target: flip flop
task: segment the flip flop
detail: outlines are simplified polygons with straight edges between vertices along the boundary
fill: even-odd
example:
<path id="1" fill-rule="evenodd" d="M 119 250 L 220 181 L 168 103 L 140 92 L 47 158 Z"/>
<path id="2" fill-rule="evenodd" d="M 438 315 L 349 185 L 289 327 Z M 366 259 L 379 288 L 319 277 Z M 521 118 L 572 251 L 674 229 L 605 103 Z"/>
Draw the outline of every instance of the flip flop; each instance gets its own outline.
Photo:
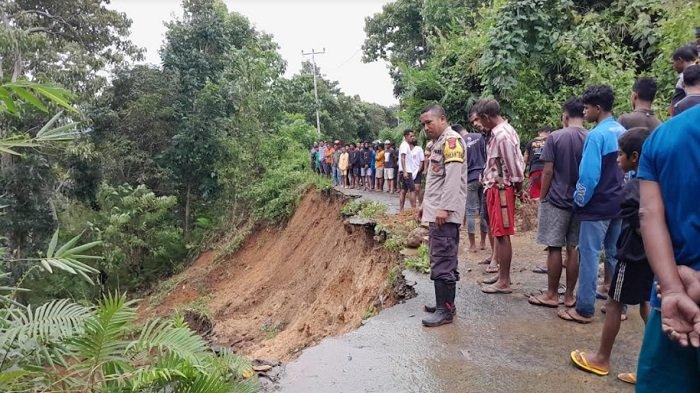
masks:
<path id="1" fill-rule="evenodd" d="M 543 274 L 547 274 L 548 273 L 548 269 L 545 267 L 539 266 L 533 269 L 532 270 L 533 273 Z"/>
<path id="2" fill-rule="evenodd" d="M 479 262 L 478 261 L 478 265 L 489 265 L 491 262 L 491 258 L 485 258 L 485 259 Z"/>
<path id="3" fill-rule="evenodd" d="M 596 298 L 602 300 L 607 300 L 608 298 L 607 294 L 604 294 L 596 291 Z"/>
<path id="4" fill-rule="evenodd" d="M 494 268 L 488 267 L 484 270 L 484 273 L 488 273 L 490 274 L 494 273 L 498 273 L 499 269 L 498 267 Z"/>
<path id="5" fill-rule="evenodd" d="M 592 322 L 594 318 L 586 318 L 579 316 L 575 317 L 569 313 L 571 309 L 566 308 L 561 310 L 556 314 L 560 317 L 560 318 L 566 321 L 571 321 L 576 322 L 582 324 L 587 324 Z"/>
<path id="6" fill-rule="evenodd" d="M 547 303 L 544 301 L 538 296 L 531 296 L 527 299 L 529 303 L 535 306 L 538 306 L 550 308 L 558 308 L 558 302 L 555 304 Z"/>
<path id="7" fill-rule="evenodd" d="M 609 374 L 609 370 L 597 367 L 593 365 L 589 364 L 585 356 L 585 352 L 575 350 L 570 353 L 570 358 L 572 362 L 575 366 L 581 370 L 600 376 L 606 376 Z"/>
<path id="8" fill-rule="evenodd" d="M 489 285 L 481 288 L 481 292 L 488 294 L 509 294 L 513 292 L 513 290 L 509 288 L 507 289 L 499 288 L 493 285 Z"/>
<path id="9" fill-rule="evenodd" d="M 621 381 L 631 384 L 636 384 L 636 373 L 620 373 L 622 374 L 618 374 L 617 378 Z"/>
<path id="10" fill-rule="evenodd" d="M 481 283 L 486 284 L 493 284 L 497 282 L 498 280 L 498 276 L 495 276 L 481 280 Z"/>

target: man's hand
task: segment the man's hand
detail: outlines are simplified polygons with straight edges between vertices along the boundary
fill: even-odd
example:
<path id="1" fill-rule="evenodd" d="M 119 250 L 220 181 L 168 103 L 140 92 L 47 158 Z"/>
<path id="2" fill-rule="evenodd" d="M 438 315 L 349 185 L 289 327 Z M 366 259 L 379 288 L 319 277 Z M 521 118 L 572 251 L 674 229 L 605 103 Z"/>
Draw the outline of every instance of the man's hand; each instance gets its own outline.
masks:
<path id="1" fill-rule="evenodd" d="M 435 223 L 439 226 L 443 225 L 446 221 L 449 215 L 448 211 L 440 209 L 438 209 L 437 211 L 436 209 L 435 219 Z"/>
<path id="2" fill-rule="evenodd" d="M 532 202 L 534 201 L 530 198 L 530 197 L 529 193 L 525 192 L 527 191 L 522 191 L 519 197 L 522 203 L 526 204 Z"/>
<path id="3" fill-rule="evenodd" d="M 678 266 L 678 272 L 682 282 L 688 295 L 695 303 L 700 304 L 700 271 L 696 271 L 691 268 L 687 266 Z"/>
<path id="4" fill-rule="evenodd" d="M 409 173 L 404 171 L 405 172 L 402 172 L 404 179 L 408 179 L 409 175 Z"/>
<path id="5" fill-rule="evenodd" d="M 672 340 L 678 342 L 681 346 L 686 347 L 690 344 L 694 347 L 700 347 L 700 307 L 684 292 L 668 292 L 662 294 L 661 313 L 661 317 L 662 331 Z"/>

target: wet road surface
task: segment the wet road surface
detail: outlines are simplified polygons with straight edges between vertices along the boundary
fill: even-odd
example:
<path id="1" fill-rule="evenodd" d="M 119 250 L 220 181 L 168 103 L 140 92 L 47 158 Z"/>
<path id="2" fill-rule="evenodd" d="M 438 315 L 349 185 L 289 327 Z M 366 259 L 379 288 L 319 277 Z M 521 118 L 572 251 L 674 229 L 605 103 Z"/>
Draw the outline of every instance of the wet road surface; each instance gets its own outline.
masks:
<path id="1" fill-rule="evenodd" d="M 598 311 L 594 324 L 582 325 L 563 321 L 556 316 L 556 310 L 529 305 L 524 295 L 543 287 L 547 276 L 531 273 L 530 269 L 544 259 L 544 254 L 534 242 L 531 233 L 514 237 L 514 293 L 509 295 L 485 295 L 479 289 L 478 280 L 484 277 L 481 266 L 474 264 L 485 256 L 485 252 L 468 255 L 463 249 L 460 267 L 463 279 L 458 285 L 456 304 L 458 309 L 457 319 L 452 324 L 430 329 L 422 327 L 420 321 L 424 316 L 421 305 L 434 302 L 432 283 L 427 276 L 410 271 L 403 272 L 409 282 L 415 281 L 418 297 L 382 311 L 358 329 L 343 336 L 327 338 L 318 345 L 305 350 L 298 359 L 288 364 L 279 385 L 280 392 L 573 392 L 633 392 L 633 387 L 616 380 L 617 373 L 634 371 L 642 334 L 642 324 L 637 307 L 630 307 L 629 320 L 623 323 L 614 349 L 610 376 L 599 377 L 576 370 L 570 365 L 569 352 L 574 349 L 597 349 L 604 316 Z M 377 199 L 372 193 L 367 198 Z"/>

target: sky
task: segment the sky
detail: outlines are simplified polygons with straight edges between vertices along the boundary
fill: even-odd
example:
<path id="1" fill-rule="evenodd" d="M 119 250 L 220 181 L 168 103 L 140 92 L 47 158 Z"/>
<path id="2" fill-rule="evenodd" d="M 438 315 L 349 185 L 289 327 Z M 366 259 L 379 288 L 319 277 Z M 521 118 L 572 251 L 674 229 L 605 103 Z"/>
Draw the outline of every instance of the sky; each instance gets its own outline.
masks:
<path id="1" fill-rule="evenodd" d="M 280 48 L 279 52 L 287 62 L 287 78 L 299 71 L 303 59 L 302 52 L 321 51 L 325 48 L 326 54 L 316 56 L 316 61 L 322 73 L 330 80 L 337 80 L 343 92 L 350 95 L 359 95 L 363 100 L 387 106 L 398 104 L 393 95 L 393 86 L 385 62 L 361 63 L 364 36 L 364 18 L 381 11 L 382 5 L 389 2 L 385 0 L 225 0 L 229 10 L 244 14 L 258 29 L 273 35 Z M 110 7 L 125 13 L 132 19 L 131 38 L 136 45 L 146 49 L 144 62 L 160 64 L 159 50 L 165 35 L 165 22 L 182 15 L 181 0 L 112 0 Z"/>

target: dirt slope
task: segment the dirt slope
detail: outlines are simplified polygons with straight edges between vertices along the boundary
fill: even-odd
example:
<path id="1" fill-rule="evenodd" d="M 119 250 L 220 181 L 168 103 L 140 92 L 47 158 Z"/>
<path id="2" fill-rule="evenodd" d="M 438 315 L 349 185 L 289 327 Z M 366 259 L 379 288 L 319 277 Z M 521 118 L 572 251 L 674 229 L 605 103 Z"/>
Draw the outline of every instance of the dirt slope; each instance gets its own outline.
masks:
<path id="1" fill-rule="evenodd" d="M 212 252 L 205 253 L 186 271 L 175 279 L 182 281 L 164 299 L 162 303 L 145 312 L 166 315 L 195 301 L 205 302 L 213 318 L 213 341 L 255 358 L 270 358 L 288 360 L 296 355 L 299 350 L 327 336 L 344 333 L 358 327 L 363 319 L 374 306 L 390 306 L 394 301 L 388 278 L 390 269 L 397 263 L 395 257 L 373 242 L 364 229 L 346 227 L 340 216 L 342 202 L 339 198 L 311 192 L 303 200 L 295 214 L 285 228 L 259 231 L 251 236 L 240 250 L 227 260 L 215 263 Z"/>

